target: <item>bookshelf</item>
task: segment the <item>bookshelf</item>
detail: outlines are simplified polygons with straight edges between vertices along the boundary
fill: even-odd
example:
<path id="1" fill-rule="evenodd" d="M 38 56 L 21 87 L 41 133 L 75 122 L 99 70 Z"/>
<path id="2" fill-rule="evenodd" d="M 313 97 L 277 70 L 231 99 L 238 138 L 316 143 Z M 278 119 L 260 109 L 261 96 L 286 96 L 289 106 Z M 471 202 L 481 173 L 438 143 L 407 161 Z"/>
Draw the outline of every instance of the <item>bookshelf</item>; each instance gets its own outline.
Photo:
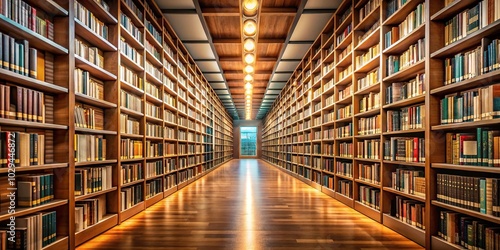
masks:
<path id="1" fill-rule="evenodd" d="M 40 219 L 52 225 L 44 229 L 49 236 L 47 240 L 33 243 L 36 249 L 72 249 L 129 218 L 203 176 L 232 158 L 232 121 L 216 94 L 153 0 L 68 1 L 55 0 L 51 1 L 26 1 L 23 7 L 36 9 L 37 18 L 27 20 L 10 13 L 0 15 L 1 43 L 14 51 L 1 54 L 0 94 L 2 102 L 0 106 L 1 158 L 0 178 L 3 178 L 0 221 L 9 222 L 8 177 L 12 178 L 8 166 L 14 164 L 16 174 L 13 185 L 18 188 L 18 202 L 14 216 L 22 223 Z M 7 158 L 6 139 L 15 138 L 13 159 Z M 30 184 L 38 185 L 40 192 L 32 193 Z M 89 211 L 96 211 L 97 216 L 88 216 Z M 31 26 L 31 21 L 39 26 Z"/>
<path id="2" fill-rule="evenodd" d="M 433 1 L 419 0 L 365 1 L 343 1 L 294 72 L 265 119 L 263 133 L 263 159 L 374 220 L 398 232 L 428 249 L 464 249 L 466 243 L 478 248 L 487 241 L 474 240 L 481 235 L 495 235 L 496 231 L 484 228 L 498 227 L 498 219 L 495 215 L 499 194 L 493 194 L 499 174 L 495 167 L 498 137 L 496 117 L 498 97 L 495 93 L 499 76 L 497 71 L 498 49 L 497 37 L 498 15 L 491 7 L 488 17 L 480 15 L 476 22 L 457 24 L 459 14 L 467 21 L 466 15 L 473 17 L 486 12 L 487 1 Z M 452 223 L 464 224 L 467 230 L 457 226 L 464 243 L 446 234 Z M 405 213 L 412 213 L 413 218 L 402 218 Z M 451 186 L 462 191 L 452 192 Z"/>

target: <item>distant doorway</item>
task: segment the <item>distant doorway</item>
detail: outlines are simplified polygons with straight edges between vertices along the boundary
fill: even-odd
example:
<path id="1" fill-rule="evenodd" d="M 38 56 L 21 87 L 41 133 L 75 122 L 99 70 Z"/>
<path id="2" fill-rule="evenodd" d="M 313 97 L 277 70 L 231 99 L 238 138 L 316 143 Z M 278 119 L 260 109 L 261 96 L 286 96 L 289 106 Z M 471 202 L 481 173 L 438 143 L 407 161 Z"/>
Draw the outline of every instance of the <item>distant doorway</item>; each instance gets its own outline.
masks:
<path id="1" fill-rule="evenodd" d="M 248 157 L 257 156 L 257 127 L 240 127 L 240 156 L 244 157 Z"/>

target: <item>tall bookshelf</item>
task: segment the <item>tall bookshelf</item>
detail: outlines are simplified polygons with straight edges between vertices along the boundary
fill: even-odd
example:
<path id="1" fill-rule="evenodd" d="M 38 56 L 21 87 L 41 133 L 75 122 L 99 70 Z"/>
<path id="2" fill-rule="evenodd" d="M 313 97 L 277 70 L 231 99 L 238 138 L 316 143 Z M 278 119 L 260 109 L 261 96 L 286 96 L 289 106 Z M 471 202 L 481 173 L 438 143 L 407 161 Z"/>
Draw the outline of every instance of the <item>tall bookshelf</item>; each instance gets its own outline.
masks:
<path id="1" fill-rule="evenodd" d="M 47 228 L 48 240 L 41 243 L 40 249 L 72 249 L 120 223 L 198 179 L 232 158 L 232 120 L 208 82 L 153 0 L 64 1 L 29 1 L 21 4 L 36 9 L 38 20 L 18 17 L 11 13 L 0 13 L 0 29 L 2 40 L 12 44 L 13 53 L 21 56 L 10 58 L 2 54 L 0 93 L 2 102 L 0 122 L 2 162 L 0 176 L 3 180 L 0 221 L 7 222 L 12 214 L 23 224 L 29 220 L 41 218 L 51 225 Z M 14 148 L 17 152 L 12 160 L 16 175 L 12 185 L 25 194 L 19 198 L 26 203 L 26 190 L 22 185 L 35 183 L 40 190 L 39 183 L 46 182 L 45 193 L 28 193 L 38 199 L 30 200 L 29 204 L 16 204 L 15 214 L 8 213 L 9 174 L 6 137 L 19 136 Z M 82 224 L 82 216 L 91 206 L 99 211 L 97 217 Z M 30 25 L 33 20 L 38 26 Z"/>
<path id="2" fill-rule="evenodd" d="M 493 186 L 500 173 L 494 168 L 500 146 L 495 145 L 498 123 L 493 98 L 498 98 L 494 87 L 499 78 L 497 70 L 498 55 L 497 30 L 499 14 L 492 9 L 488 18 L 458 26 L 457 22 L 487 11 L 473 8 L 481 1 L 428 1 L 424 0 L 392 1 L 343 1 L 294 72 L 265 119 L 263 135 L 263 158 L 267 161 L 308 184 L 429 249 L 463 249 L 469 244 L 479 247 L 487 241 L 476 240 L 491 237 L 498 231 L 483 229 L 498 227 L 500 222 L 495 215 L 498 199 Z M 453 234 L 452 223 L 457 225 L 458 240 L 446 233 Z M 415 215 L 409 219 L 403 217 L 406 212 Z M 478 67 L 492 65 L 484 71 Z M 489 152 L 484 155 L 473 152 Z M 488 1 L 481 3 L 483 9 Z"/>

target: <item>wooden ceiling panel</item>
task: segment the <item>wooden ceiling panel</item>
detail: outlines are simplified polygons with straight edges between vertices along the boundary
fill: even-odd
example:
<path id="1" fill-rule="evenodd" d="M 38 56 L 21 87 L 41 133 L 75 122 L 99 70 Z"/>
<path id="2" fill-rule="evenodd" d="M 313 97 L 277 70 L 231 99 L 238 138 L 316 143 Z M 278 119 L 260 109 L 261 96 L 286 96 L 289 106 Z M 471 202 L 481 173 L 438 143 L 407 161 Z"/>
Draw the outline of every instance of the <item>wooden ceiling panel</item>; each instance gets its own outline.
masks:
<path id="1" fill-rule="evenodd" d="M 217 53 L 220 58 L 225 57 L 238 57 L 242 58 L 242 48 L 241 44 L 214 44 L 215 48 Z"/>
<path id="2" fill-rule="evenodd" d="M 234 80 L 232 81 L 227 81 L 227 83 L 228 87 L 233 88 L 231 87 L 240 88 L 244 88 L 244 83 L 241 79 L 241 81 Z M 266 88 L 267 86 L 267 82 L 265 81 L 254 81 L 252 84 L 254 88 Z"/>
<path id="3" fill-rule="evenodd" d="M 230 91 L 232 95 L 235 94 L 242 94 L 243 99 L 246 91 L 244 88 L 231 88 Z M 256 94 L 261 94 L 265 93 L 266 89 L 264 88 L 254 88 L 252 92 L 254 96 Z M 237 97 L 233 96 L 233 99 Z"/>
<path id="4" fill-rule="evenodd" d="M 241 33 L 240 16 L 206 16 L 205 19 L 211 35 L 213 39 L 241 39 Z M 239 46 L 241 50 L 241 45 L 239 45 Z"/>
<path id="5" fill-rule="evenodd" d="M 258 74 L 254 75 L 254 80 L 263 80 L 268 81 L 270 79 L 271 75 L 272 74 Z"/>
<path id="6" fill-rule="evenodd" d="M 239 8 L 239 3 L 238 1 L 230 0 L 199 0 L 200 7 L 203 9 L 204 8 L 232 8 Z"/>
<path id="7" fill-rule="evenodd" d="M 257 60 L 258 58 L 267 57 L 276 57 L 276 59 L 279 55 L 283 46 L 283 44 L 260 44 L 260 42 L 257 46 Z"/>
<path id="8" fill-rule="evenodd" d="M 259 38 L 268 39 L 282 39 L 287 37 L 289 31 L 294 20 L 294 16 L 284 16 L 268 15 L 264 15 L 266 16 L 261 16 L 259 26 Z"/>
<path id="9" fill-rule="evenodd" d="M 230 71 L 239 70 L 243 71 L 244 65 L 242 61 L 220 61 L 220 64 L 223 70 L 225 71 L 232 70 Z"/>
<path id="10" fill-rule="evenodd" d="M 286 8 L 292 8 L 290 7 L 298 8 L 300 4 L 301 0 L 263 0 L 262 2 L 262 6 L 265 8 L 274 7 L 281 8 L 285 7 Z M 208 1 L 210 0 L 206 0 L 204 1 Z"/>
<path id="11" fill-rule="evenodd" d="M 257 57 L 257 63 L 255 65 L 255 70 L 258 71 L 263 70 L 268 71 L 272 71 L 274 68 L 275 63 L 276 65 L 276 61 L 272 62 L 274 61 L 267 62 L 269 61 L 263 62 L 264 61 L 259 61 Z"/>
<path id="12" fill-rule="evenodd" d="M 242 71 L 241 73 L 226 73 L 224 74 L 226 78 L 227 81 L 234 80 L 239 80 L 243 81 L 245 75 L 244 75 Z"/>

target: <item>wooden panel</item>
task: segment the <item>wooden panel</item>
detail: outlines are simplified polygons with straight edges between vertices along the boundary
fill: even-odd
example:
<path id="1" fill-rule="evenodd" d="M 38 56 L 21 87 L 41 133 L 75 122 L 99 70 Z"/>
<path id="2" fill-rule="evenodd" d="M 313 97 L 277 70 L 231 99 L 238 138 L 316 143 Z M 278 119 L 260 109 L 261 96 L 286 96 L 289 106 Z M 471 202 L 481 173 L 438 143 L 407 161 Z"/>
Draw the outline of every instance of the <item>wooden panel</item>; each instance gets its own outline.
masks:
<path id="1" fill-rule="evenodd" d="M 298 8 L 300 4 L 301 1 L 299 0 L 263 0 L 262 2 L 262 6 L 265 7 L 293 7 Z"/>
<path id="2" fill-rule="evenodd" d="M 264 44 L 258 43 L 257 48 L 257 58 L 266 57 L 278 57 L 283 46 L 283 44 Z"/>
<path id="3" fill-rule="evenodd" d="M 245 65 L 243 63 L 241 58 L 239 61 L 221 61 L 220 64 L 222 68 L 224 71 L 229 70 L 237 70 L 242 71 Z"/>
<path id="4" fill-rule="evenodd" d="M 293 22 L 294 18 L 293 16 L 269 16 L 261 16 L 259 26 L 259 38 L 286 38 Z"/>
<path id="5" fill-rule="evenodd" d="M 257 56 L 257 62 L 255 66 L 255 70 L 258 71 L 263 70 L 267 71 L 271 71 L 273 70 L 276 63 L 276 61 L 259 61 L 259 59 Z"/>
<path id="6" fill-rule="evenodd" d="M 219 57 L 240 57 L 241 59 L 242 53 L 242 46 L 239 44 L 214 44 L 215 49 Z"/>
<path id="7" fill-rule="evenodd" d="M 205 19 L 211 35 L 213 39 L 241 39 L 241 33 L 242 35 L 240 21 L 241 18 L 238 16 L 218 16 L 220 17 L 212 16 L 206 16 Z M 239 45 L 240 49 L 241 51 L 241 45 Z"/>
<path id="8" fill-rule="evenodd" d="M 228 0 L 200 0 L 199 3 L 201 8 L 229 8 L 233 7 L 234 8 L 238 8 L 239 6 L 239 5 L 238 1 Z"/>

